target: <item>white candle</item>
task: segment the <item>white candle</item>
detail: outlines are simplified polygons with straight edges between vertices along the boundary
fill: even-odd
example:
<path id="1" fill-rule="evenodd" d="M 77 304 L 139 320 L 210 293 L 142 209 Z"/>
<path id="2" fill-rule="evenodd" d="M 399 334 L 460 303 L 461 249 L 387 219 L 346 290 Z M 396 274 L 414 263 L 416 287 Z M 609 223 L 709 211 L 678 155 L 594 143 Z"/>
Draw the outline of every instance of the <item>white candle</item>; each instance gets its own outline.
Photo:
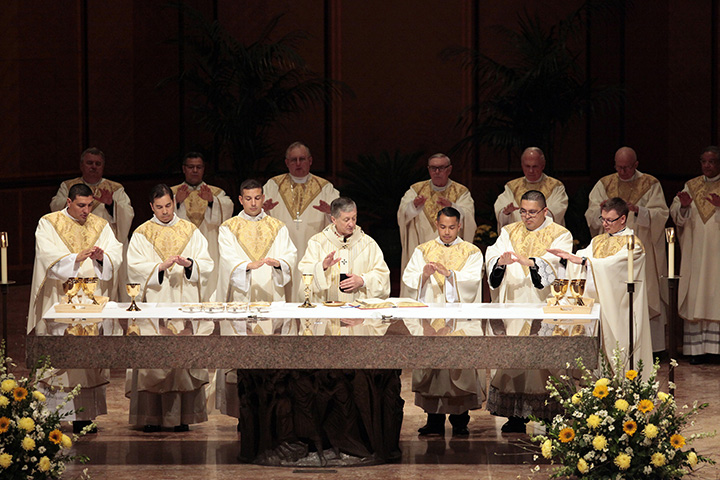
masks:
<path id="1" fill-rule="evenodd" d="M 628 248 L 628 283 L 634 283 L 634 264 L 633 266 L 634 258 L 634 235 L 630 235 L 632 236 L 628 236 L 627 244 Z"/>
<path id="2" fill-rule="evenodd" d="M 669 227 L 665 230 L 666 235 L 666 239 L 668 243 L 668 278 L 674 278 L 674 269 L 675 257 L 674 238 L 675 234 L 674 229 L 675 228 Z"/>
<path id="3" fill-rule="evenodd" d="M 7 267 L 7 255 L 8 239 L 7 232 L 0 232 L 0 261 L 1 277 L 0 279 L 1 283 L 5 284 L 8 282 Z"/>

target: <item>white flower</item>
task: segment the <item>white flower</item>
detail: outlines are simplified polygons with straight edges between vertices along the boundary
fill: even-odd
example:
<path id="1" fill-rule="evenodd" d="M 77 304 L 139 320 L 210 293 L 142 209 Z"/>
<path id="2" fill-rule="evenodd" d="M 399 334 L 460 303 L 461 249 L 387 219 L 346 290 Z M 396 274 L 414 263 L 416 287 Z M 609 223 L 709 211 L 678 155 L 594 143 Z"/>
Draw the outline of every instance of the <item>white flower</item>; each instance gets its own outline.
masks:
<path id="1" fill-rule="evenodd" d="M 672 367 L 676 367 L 678 366 L 678 362 L 674 358 L 670 360 L 670 366 Z"/>

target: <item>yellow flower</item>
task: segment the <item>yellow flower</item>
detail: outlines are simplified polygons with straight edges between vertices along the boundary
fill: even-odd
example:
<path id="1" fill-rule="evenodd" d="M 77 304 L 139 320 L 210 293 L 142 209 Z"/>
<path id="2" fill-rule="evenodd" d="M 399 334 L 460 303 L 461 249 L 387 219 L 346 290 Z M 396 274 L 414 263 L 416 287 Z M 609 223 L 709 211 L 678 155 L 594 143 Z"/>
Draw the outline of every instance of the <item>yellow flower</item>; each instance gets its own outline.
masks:
<path id="1" fill-rule="evenodd" d="M 543 457 L 547 458 L 548 459 L 552 457 L 552 440 L 548 439 L 542 444 L 542 445 L 541 449 Z"/>
<path id="2" fill-rule="evenodd" d="M 575 434 L 574 430 L 570 427 L 567 427 L 562 429 L 559 433 L 559 438 L 561 442 L 566 443 L 567 443 L 573 440 L 575 436 Z"/>
<path id="3" fill-rule="evenodd" d="M 601 386 L 607 386 L 610 384 L 610 380 L 607 378 L 601 378 L 597 380 L 595 384 L 596 387 Z"/>
<path id="4" fill-rule="evenodd" d="M 628 370 L 625 375 L 628 380 L 632 381 L 637 377 L 638 373 L 637 371 L 633 370 Z"/>
<path id="5" fill-rule="evenodd" d="M 43 472 L 46 472 L 50 470 L 51 464 L 50 459 L 46 456 L 42 456 L 44 457 L 41 457 L 38 463 L 38 469 Z"/>
<path id="6" fill-rule="evenodd" d="M 36 445 L 35 446 L 35 442 L 31 437 L 28 436 L 24 437 L 21 443 L 24 450 L 29 451 L 34 450 Z"/>
<path id="7" fill-rule="evenodd" d="M 33 392 L 33 398 L 38 401 L 40 402 L 44 402 L 47 400 L 46 399 L 45 395 L 41 392 L 36 390 L 36 391 Z"/>
<path id="8" fill-rule="evenodd" d="M 28 417 L 22 417 L 18 422 L 18 427 L 23 430 L 28 431 L 32 431 L 35 427 L 35 423 L 33 419 Z"/>
<path id="9" fill-rule="evenodd" d="M 573 405 L 578 405 L 581 401 L 582 397 L 582 393 L 580 392 L 578 392 L 574 394 L 571 399 Z"/>
<path id="10" fill-rule="evenodd" d="M 628 420 L 630 421 L 626 421 L 623 425 L 623 431 L 627 434 L 631 436 L 636 432 L 637 428 L 637 423 L 632 420 Z"/>
<path id="11" fill-rule="evenodd" d="M 593 429 L 598 427 L 602 421 L 602 420 L 598 415 L 592 414 L 587 418 L 587 424 L 590 428 L 594 428 Z"/>
<path id="12" fill-rule="evenodd" d="M 4 433 L 8 431 L 10 423 L 10 420 L 6 417 L 0 417 L 0 433 Z"/>
<path id="13" fill-rule="evenodd" d="M 653 402 L 649 400 L 645 399 L 643 399 L 638 403 L 637 408 L 643 413 L 647 413 L 651 412 L 654 408 Z"/>
<path id="14" fill-rule="evenodd" d="M 686 443 L 685 439 L 682 435 L 678 434 L 675 434 L 671 436 L 670 441 L 671 445 L 676 449 L 678 449 L 682 448 L 685 444 Z"/>
<path id="15" fill-rule="evenodd" d="M 629 408 L 629 404 L 626 400 L 622 399 L 618 399 L 615 403 L 615 408 L 621 411 L 625 412 Z"/>
<path id="16" fill-rule="evenodd" d="M 6 379 L 0 384 L 0 388 L 3 392 L 7 393 L 12 391 L 17 385 L 17 383 L 12 379 Z"/>
<path id="17" fill-rule="evenodd" d="M 10 404 L 8 398 L 3 395 L 0 395 L 0 407 L 5 407 Z"/>
<path id="18" fill-rule="evenodd" d="M 27 397 L 28 391 L 24 388 L 19 386 L 14 389 L 13 390 L 13 396 L 15 401 L 18 402 L 22 401 Z"/>
<path id="19" fill-rule="evenodd" d="M 63 448 L 68 449 L 72 446 L 72 440 L 68 436 L 63 434 L 62 437 L 61 444 Z"/>
<path id="20" fill-rule="evenodd" d="M 628 455 L 624 453 L 620 453 L 616 458 L 615 456 L 614 463 L 622 470 L 626 470 L 629 468 L 631 461 L 631 457 Z"/>
<path id="21" fill-rule="evenodd" d="M 698 461 L 698 459 L 697 455 L 694 451 L 690 451 L 688 454 L 687 458 L 688 464 L 689 464 L 691 468 L 693 468 L 697 465 Z"/>
<path id="22" fill-rule="evenodd" d="M 577 463 L 577 468 L 580 473 L 586 473 L 589 471 L 589 467 L 587 463 L 584 459 L 581 458 Z"/>
<path id="23" fill-rule="evenodd" d="M 655 425 L 651 424 L 647 424 L 643 431 L 645 437 L 650 439 L 655 438 L 658 434 L 658 429 Z"/>
<path id="24" fill-rule="evenodd" d="M 12 464 L 12 455 L 5 453 L 1 454 L 0 455 L 0 467 L 7 468 Z"/>
<path id="25" fill-rule="evenodd" d="M 598 435 L 593 439 L 592 444 L 595 450 L 602 450 L 606 448 L 607 444 L 607 442 L 606 437 L 602 435 Z"/>
<path id="26" fill-rule="evenodd" d="M 598 398 L 602 399 L 608 396 L 609 392 L 607 386 L 603 385 L 596 385 L 595 389 L 594 387 L 593 395 Z"/>
<path id="27" fill-rule="evenodd" d="M 51 431 L 48 437 L 50 441 L 57 445 L 61 443 L 63 434 L 60 430 L 56 429 L 52 431 Z"/>
<path id="28" fill-rule="evenodd" d="M 664 455 L 664 454 L 657 452 L 658 453 L 654 453 L 651 457 L 651 462 L 653 466 L 657 467 L 661 467 L 665 465 L 666 463 L 666 459 Z"/>
<path id="29" fill-rule="evenodd" d="M 670 397 L 670 395 L 664 392 L 658 392 L 658 398 L 663 402 L 667 401 Z"/>

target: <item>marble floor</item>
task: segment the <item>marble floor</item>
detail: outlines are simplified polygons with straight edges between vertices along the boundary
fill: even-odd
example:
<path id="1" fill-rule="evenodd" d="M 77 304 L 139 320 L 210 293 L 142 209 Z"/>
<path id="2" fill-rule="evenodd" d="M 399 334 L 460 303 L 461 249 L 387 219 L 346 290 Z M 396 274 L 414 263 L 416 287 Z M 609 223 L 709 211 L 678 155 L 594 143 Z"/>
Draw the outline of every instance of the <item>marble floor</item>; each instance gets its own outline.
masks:
<path id="1" fill-rule="evenodd" d="M 449 426 L 445 438 L 426 439 L 417 437 L 417 429 L 424 424 L 425 414 L 413 404 L 413 396 L 410 390 L 410 372 L 403 372 L 403 397 L 406 402 L 401 441 L 402 459 L 395 464 L 349 468 L 321 469 L 300 469 L 265 467 L 238 464 L 239 440 L 234 419 L 218 414 L 211 414 L 209 422 L 191 426 L 191 430 L 185 433 L 165 432 L 148 434 L 127 425 L 128 400 L 124 396 L 124 370 L 113 370 L 111 383 L 108 389 L 108 414 L 98 418 L 99 433 L 84 438 L 73 447 L 76 454 L 89 456 L 90 460 L 86 465 L 71 464 L 64 478 L 78 478 L 85 468 L 93 479 L 129 480 L 184 479 L 224 480 L 229 479 L 259 480 L 276 479 L 368 479 L 417 480 L 442 478 L 463 479 L 547 479 L 552 466 L 542 464 L 537 472 L 531 471 L 537 462 L 533 458 L 537 451 L 526 435 L 500 433 L 500 427 L 505 419 L 493 417 L 483 410 L 471 412 L 470 435 L 468 439 L 452 439 Z M 675 374 L 677 403 L 708 402 L 709 406 L 685 433 L 714 431 L 720 423 L 720 362 L 716 358 L 706 365 L 690 366 L 686 359 L 679 358 L 679 367 Z M 24 361 L 24 332 L 29 286 L 12 287 L 12 300 L 9 304 L 8 352 L 22 368 Z M 697 440 L 692 445 L 700 452 L 720 461 L 720 437 Z M 694 478 L 705 479 L 720 479 L 720 466 L 714 465 L 699 470 Z M 660 376 L 662 385 L 667 386 L 667 361 L 665 361 Z"/>

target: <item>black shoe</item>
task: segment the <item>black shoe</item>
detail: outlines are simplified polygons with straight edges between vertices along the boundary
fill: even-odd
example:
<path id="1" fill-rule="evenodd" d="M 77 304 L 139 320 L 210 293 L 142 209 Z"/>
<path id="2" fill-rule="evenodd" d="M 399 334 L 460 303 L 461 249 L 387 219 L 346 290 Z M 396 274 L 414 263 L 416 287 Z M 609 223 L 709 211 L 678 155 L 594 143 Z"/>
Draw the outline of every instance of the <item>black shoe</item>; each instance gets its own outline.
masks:
<path id="1" fill-rule="evenodd" d="M 500 428 L 503 433 L 525 433 L 527 420 L 523 418 L 519 417 L 509 417 L 508 421 Z"/>
<path id="2" fill-rule="evenodd" d="M 427 424 L 417 430 L 420 436 L 444 436 L 445 430 L 444 425 L 435 425 Z"/>
<path id="3" fill-rule="evenodd" d="M 161 426 L 159 425 L 149 425 L 149 424 L 144 426 L 143 431 L 145 433 L 156 433 L 161 431 Z"/>
<path id="4" fill-rule="evenodd" d="M 179 425 L 174 427 L 174 432 L 185 432 L 189 431 L 189 425 L 187 424 L 181 424 Z"/>
<path id="5" fill-rule="evenodd" d="M 93 423 L 92 421 L 73 421 L 73 434 L 79 434 L 85 428 Z M 98 431 L 96 426 L 87 431 L 86 434 L 96 434 Z"/>
<path id="6" fill-rule="evenodd" d="M 690 356 L 690 360 L 689 361 L 690 365 L 698 365 L 703 364 L 706 362 L 705 355 L 701 354 L 702 355 L 694 355 Z"/>
<path id="7" fill-rule="evenodd" d="M 468 437 L 469 435 L 469 430 L 466 426 L 464 427 L 453 427 L 452 432 L 452 436 L 455 437 Z"/>

